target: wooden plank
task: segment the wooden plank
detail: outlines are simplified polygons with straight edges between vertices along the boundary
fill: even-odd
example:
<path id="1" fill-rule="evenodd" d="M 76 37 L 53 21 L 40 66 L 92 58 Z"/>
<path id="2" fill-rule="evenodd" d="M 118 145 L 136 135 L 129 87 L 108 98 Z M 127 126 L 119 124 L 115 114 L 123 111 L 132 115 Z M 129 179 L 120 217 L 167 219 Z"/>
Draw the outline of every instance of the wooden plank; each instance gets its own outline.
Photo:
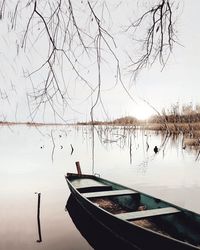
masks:
<path id="1" fill-rule="evenodd" d="M 87 198 L 93 198 L 102 197 L 117 196 L 128 195 L 138 193 L 132 190 L 126 189 L 122 189 L 124 190 L 116 190 L 106 191 L 96 192 L 88 193 L 84 193 L 83 196 Z"/>
<path id="2" fill-rule="evenodd" d="M 181 211 L 173 207 L 167 207 L 163 208 L 154 209 L 139 211 L 133 212 L 123 213 L 115 215 L 117 217 L 124 220 L 132 220 L 143 219 L 143 218 L 156 216 L 167 215 L 176 213 L 181 212 Z"/>
<path id="3" fill-rule="evenodd" d="M 72 185 L 76 188 L 78 189 L 79 188 L 84 188 L 99 186 L 104 186 L 102 187 L 108 186 L 96 180 L 88 178 L 79 178 L 81 179 L 76 179 L 71 181 Z"/>
<path id="4" fill-rule="evenodd" d="M 91 186 L 87 187 L 77 188 L 78 191 L 82 193 L 82 195 L 85 193 L 102 192 L 102 191 L 106 192 L 104 191 L 108 191 L 112 190 L 112 186 L 110 185 L 99 185 L 101 186 L 94 185 L 96 186 Z"/>

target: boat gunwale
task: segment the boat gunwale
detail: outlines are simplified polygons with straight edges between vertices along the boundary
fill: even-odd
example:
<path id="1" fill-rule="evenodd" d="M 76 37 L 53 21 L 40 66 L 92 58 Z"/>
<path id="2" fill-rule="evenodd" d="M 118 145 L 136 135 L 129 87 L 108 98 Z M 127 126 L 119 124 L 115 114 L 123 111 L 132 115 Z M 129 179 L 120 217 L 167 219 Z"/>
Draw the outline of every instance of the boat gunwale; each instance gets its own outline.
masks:
<path id="1" fill-rule="evenodd" d="M 96 207 L 96 209 L 98 208 L 101 212 L 106 214 L 112 217 L 113 219 L 122 221 L 123 223 L 127 223 L 133 226 L 133 227 L 137 227 L 148 232 L 152 234 L 156 234 L 157 235 L 168 239 L 181 244 L 185 245 L 194 249 L 200 250 L 200 248 L 199 247 L 192 244 L 175 238 L 161 233 L 156 231 L 154 231 L 148 228 L 143 227 L 137 224 L 134 224 L 130 221 L 119 218 L 113 214 L 106 210 L 98 206 L 88 198 L 83 196 L 83 193 L 79 192 L 79 190 L 73 186 L 74 185 L 70 182 L 69 177 L 76 177 L 77 179 L 84 178 L 89 178 L 97 180 L 101 180 L 109 183 L 115 185 L 119 186 L 121 188 L 128 188 L 131 190 L 136 191 L 139 193 L 147 196 L 154 199 L 159 199 L 159 200 L 180 210 L 184 213 L 184 212 L 188 212 L 194 214 L 198 216 L 198 214 L 196 213 L 180 207 L 168 202 L 163 200 L 139 191 L 108 180 L 102 178 L 94 175 L 86 174 L 82 174 L 82 175 L 74 173 L 68 173 L 65 176 L 67 182 L 76 193 L 83 199 L 92 206 Z M 82 207 L 86 208 L 81 204 Z"/>
<path id="2" fill-rule="evenodd" d="M 108 183 L 116 185 L 123 189 L 129 189 L 151 198 L 160 200 L 162 202 L 166 203 L 166 204 L 174 207 L 182 211 L 183 212 L 189 213 L 193 214 L 197 216 L 200 216 L 198 213 L 185 208 L 179 206 L 162 199 L 158 197 L 150 195 L 141 191 L 131 188 L 127 186 L 122 185 L 118 183 L 111 181 L 108 180 L 94 175 L 86 174 L 79 175 L 75 173 L 66 173 L 68 174 L 64 176 L 66 177 L 64 178 L 68 179 L 68 177 L 78 177 L 77 179 L 80 179 L 81 177 L 94 179 L 98 180 L 98 179 Z M 75 189 L 77 190 L 77 188 L 76 188 L 72 185 L 74 188 Z M 80 194 L 82 193 L 80 192 L 79 192 Z M 69 176 L 67 175 L 69 174 Z"/>

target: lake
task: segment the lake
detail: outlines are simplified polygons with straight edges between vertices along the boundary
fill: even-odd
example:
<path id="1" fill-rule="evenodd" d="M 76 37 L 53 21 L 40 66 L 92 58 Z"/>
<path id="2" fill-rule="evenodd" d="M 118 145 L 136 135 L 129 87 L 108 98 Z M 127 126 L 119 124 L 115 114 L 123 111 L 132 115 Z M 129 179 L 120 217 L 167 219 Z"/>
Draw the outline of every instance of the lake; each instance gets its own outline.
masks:
<path id="1" fill-rule="evenodd" d="M 174 138 L 167 138 L 163 135 L 154 132 L 137 129 L 125 129 L 121 127 L 96 127 L 94 131 L 94 141 L 91 132 L 91 128 L 86 126 L 38 126 L 15 125 L 13 126 L 0 126 L 0 153 L 1 157 L 0 172 L 0 220 L 1 224 L 0 231 L 0 250 L 36 249 L 61 250 L 92 249 L 77 229 L 65 208 L 69 195 L 69 191 L 64 177 L 67 172 L 76 172 L 75 162 L 80 161 L 82 173 L 95 173 L 105 178 L 155 196 L 196 212 L 200 214 L 200 203 L 197 198 L 200 194 L 200 163 L 198 157 L 198 151 L 187 147 L 183 149 L 181 136 Z M 41 240 L 39 243 L 37 214 L 38 192 L 41 193 L 40 212 Z M 153 150 L 156 145 L 160 149 L 156 155 Z"/>

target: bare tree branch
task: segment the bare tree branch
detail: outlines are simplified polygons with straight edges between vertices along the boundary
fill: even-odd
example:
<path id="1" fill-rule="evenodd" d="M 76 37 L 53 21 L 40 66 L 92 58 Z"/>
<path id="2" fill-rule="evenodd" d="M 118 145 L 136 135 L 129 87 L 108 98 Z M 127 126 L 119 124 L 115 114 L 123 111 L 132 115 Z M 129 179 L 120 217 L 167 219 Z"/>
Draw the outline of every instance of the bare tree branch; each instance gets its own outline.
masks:
<path id="1" fill-rule="evenodd" d="M 175 32 L 174 28 L 175 24 L 175 21 L 172 14 L 173 13 L 172 9 L 174 6 L 174 1 L 168 0 L 160 0 L 158 4 L 154 6 L 149 10 L 145 12 L 142 16 L 130 25 L 126 30 L 126 32 L 132 31 L 134 35 L 139 29 L 140 33 L 142 27 L 146 27 L 147 31 L 144 35 L 144 38 L 139 40 L 142 44 L 141 49 L 142 47 L 142 55 L 136 61 L 132 59 L 132 56 L 128 55 L 131 60 L 131 63 L 129 67 L 130 71 L 133 73 L 134 77 L 137 77 L 137 74 L 144 68 L 151 65 L 158 59 L 163 69 L 166 64 L 173 49 L 174 43 L 179 43 L 175 39 Z"/>
<path id="2" fill-rule="evenodd" d="M 27 65 L 25 76 L 29 78 L 32 82 L 32 90 L 28 94 L 29 107 L 31 117 L 36 117 L 39 111 L 51 108 L 55 116 L 62 117 L 61 109 L 69 108 L 73 110 L 72 103 L 73 99 L 71 95 L 70 90 L 78 84 L 86 93 L 82 99 L 87 100 L 92 97 L 94 101 L 90 110 L 91 120 L 94 121 L 94 109 L 100 104 L 103 111 L 106 115 L 106 109 L 101 98 L 102 92 L 107 81 L 103 80 L 107 77 L 102 74 L 103 70 L 107 64 L 111 64 L 115 71 L 116 79 L 115 84 L 120 83 L 123 88 L 129 97 L 134 101 L 134 99 L 122 78 L 122 69 L 117 50 L 117 46 L 114 34 L 109 26 L 109 22 L 111 18 L 110 6 L 103 0 L 91 1 L 79 1 L 50 0 L 44 1 L 40 0 L 17 0 L 16 3 L 8 0 L 2 0 L 0 7 L 0 20 L 6 20 L 8 29 L 16 32 L 21 38 L 15 42 L 18 57 L 23 52 L 30 65 Z M 177 43 L 174 28 L 175 22 L 174 17 L 175 5 L 173 0 L 156 0 L 159 2 L 145 12 L 125 30 L 135 35 L 137 30 L 145 37 L 138 42 L 142 42 L 142 54 L 135 60 L 130 52 L 128 55 L 131 62 L 129 69 L 135 76 L 144 68 L 151 65 L 158 60 L 164 68 L 173 49 L 174 43 Z M 89 74 L 89 66 L 96 75 L 96 79 L 93 73 Z"/>

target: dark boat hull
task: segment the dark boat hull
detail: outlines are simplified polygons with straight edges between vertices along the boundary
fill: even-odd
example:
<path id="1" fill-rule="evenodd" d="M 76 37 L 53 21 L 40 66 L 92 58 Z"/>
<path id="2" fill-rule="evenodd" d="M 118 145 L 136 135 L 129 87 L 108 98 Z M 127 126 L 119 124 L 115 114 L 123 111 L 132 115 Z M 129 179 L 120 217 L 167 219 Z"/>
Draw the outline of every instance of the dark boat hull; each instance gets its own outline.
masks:
<path id="1" fill-rule="evenodd" d="M 156 249 L 180 250 L 184 250 L 199 249 L 199 248 L 175 239 L 163 235 L 133 224 L 123 220 L 119 219 L 102 209 L 97 206 L 93 203 L 87 199 L 76 189 L 71 185 L 68 180 L 68 184 L 72 195 L 76 200 L 80 206 L 95 223 L 99 224 L 101 228 L 109 237 L 111 242 L 110 245 L 115 245 L 115 249 L 128 249 L 126 250 L 133 249 L 131 250 L 139 249 L 143 250 Z M 97 235 L 100 241 L 105 241 L 102 235 Z M 105 243 L 105 247 L 101 249 L 109 249 Z"/>
<path id="2" fill-rule="evenodd" d="M 98 221 L 95 217 L 91 216 L 87 209 L 83 209 L 81 205 L 74 197 L 70 195 L 66 205 L 66 209 L 68 212 L 70 216 L 76 227 L 82 235 L 92 247 L 93 248 L 98 250 L 107 249 L 111 249 L 120 250 L 124 249 L 129 250 L 138 250 L 138 248 L 135 248 L 127 242 L 125 242 L 103 224 Z"/>

